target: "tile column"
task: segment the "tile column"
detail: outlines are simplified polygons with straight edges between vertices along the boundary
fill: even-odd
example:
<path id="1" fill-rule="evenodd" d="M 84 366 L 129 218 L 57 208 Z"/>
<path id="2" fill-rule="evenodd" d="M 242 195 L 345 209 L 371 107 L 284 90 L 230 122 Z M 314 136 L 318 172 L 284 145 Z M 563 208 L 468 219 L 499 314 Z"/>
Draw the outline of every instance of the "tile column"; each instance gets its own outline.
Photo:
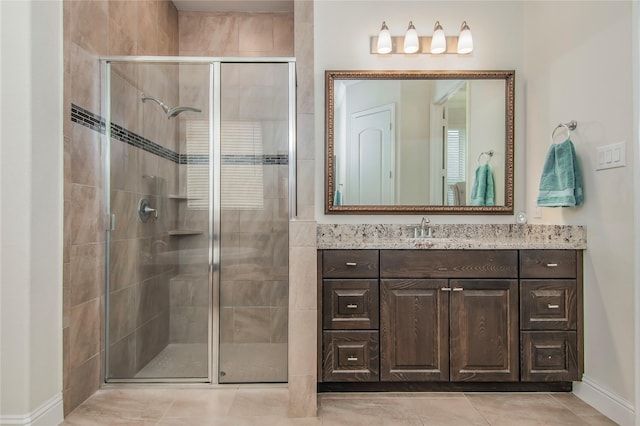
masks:
<path id="1" fill-rule="evenodd" d="M 313 1 L 294 1 L 294 49 L 296 58 L 297 102 L 297 217 L 290 222 L 289 299 L 289 357 L 288 372 L 289 394 L 288 417 L 313 417 L 317 415 L 317 288 L 316 225 L 314 218 L 314 171 L 315 167 L 314 154 L 313 41 Z"/>

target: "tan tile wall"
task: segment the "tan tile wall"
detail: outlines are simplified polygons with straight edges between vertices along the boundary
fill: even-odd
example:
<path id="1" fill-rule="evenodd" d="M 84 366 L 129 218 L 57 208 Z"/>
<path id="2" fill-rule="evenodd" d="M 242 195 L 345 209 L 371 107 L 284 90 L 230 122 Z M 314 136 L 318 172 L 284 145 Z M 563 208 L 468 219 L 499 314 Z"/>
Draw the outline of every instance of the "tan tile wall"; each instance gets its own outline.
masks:
<path id="1" fill-rule="evenodd" d="M 104 333 L 104 227 L 103 161 L 105 153 L 98 133 L 70 121 L 70 104 L 72 103 L 100 115 L 100 75 L 98 59 L 100 55 L 175 55 L 178 51 L 178 12 L 170 1 L 67 1 L 63 4 L 64 52 L 64 109 L 65 113 L 64 128 L 64 206 L 65 210 L 64 235 L 63 341 L 63 393 L 65 414 L 69 413 L 97 389 L 103 377 Z"/>
<path id="2" fill-rule="evenodd" d="M 111 234 L 110 248 L 109 341 L 109 378 L 131 378 L 169 343 L 170 301 L 170 279 L 178 273 L 177 240 L 168 235 L 168 231 L 177 227 L 178 201 L 168 198 L 168 194 L 175 194 L 178 187 L 178 164 L 127 144 L 114 138 L 111 142 L 111 211 L 116 217 L 116 228 Z M 178 70 L 176 65 L 126 64 L 112 64 L 111 93 L 113 122 L 164 147 L 177 151 L 180 118 L 168 119 L 160 106 L 151 101 L 141 103 L 140 92 L 156 97 L 170 105 L 178 105 Z M 152 217 L 144 224 L 136 215 L 138 201 L 145 197 L 159 213 L 157 221 Z"/>
<path id="3" fill-rule="evenodd" d="M 286 234 L 288 217 L 287 200 L 287 168 L 283 166 L 264 166 L 263 192 L 265 196 L 265 209 L 261 211 L 222 209 L 221 283 L 221 343 L 286 343 L 287 299 L 288 245 Z M 293 13 L 205 13 L 179 12 L 180 56 L 293 56 Z M 282 141 L 286 134 L 278 131 L 286 117 L 286 90 L 274 89 L 273 98 L 278 99 L 278 93 L 285 97 L 283 109 L 264 105 L 267 87 L 273 83 L 274 77 L 270 70 L 248 66 L 227 65 L 223 71 L 222 120 L 251 120 L 264 122 L 264 154 L 280 154 L 288 151 L 286 146 L 276 146 L 275 141 Z M 193 249 L 208 243 L 204 237 L 200 245 L 195 237 L 190 243 Z M 189 94 L 186 88 L 185 103 L 197 99 L 198 93 Z M 182 307 L 180 313 L 184 316 L 193 314 L 194 308 Z M 287 360 L 273 360 L 273 365 L 284 364 Z M 276 373 L 267 380 L 273 380 L 283 376 Z"/>
<path id="4" fill-rule="evenodd" d="M 179 12 L 180 44 L 180 56 L 240 56 L 244 57 L 281 56 L 293 56 L 293 15 L 289 13 L 221 13 Z"/>
<path id="5" fill-rule="evenodd" d="M 317 284 L 316 223 L 314 219 L 314 141 L 313 50 L 313 1 L 307 0 L 299 1 L 294 1 L 295 45 L 297 90 L 297 207 L 297 220 L 291 221 L 290 228 L 289 330 L 289 403 L 288 412 L 290 417 L 314 417 L 317 413 L 317 304 Z"/>

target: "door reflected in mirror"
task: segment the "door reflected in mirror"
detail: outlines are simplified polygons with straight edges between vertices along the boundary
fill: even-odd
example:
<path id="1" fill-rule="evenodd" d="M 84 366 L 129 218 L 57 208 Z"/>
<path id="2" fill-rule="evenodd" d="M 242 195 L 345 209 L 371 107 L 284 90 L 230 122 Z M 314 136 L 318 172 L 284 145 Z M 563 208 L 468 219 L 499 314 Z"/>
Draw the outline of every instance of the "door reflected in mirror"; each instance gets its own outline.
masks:
<path id="1" fill-rule="evenodd" d="M 509 214 L 513 209 L 513 71 L 416 72 L 326 71 L 327 109 L 326 212 L 360 213 L 399 212 L 486 213 Z"/>

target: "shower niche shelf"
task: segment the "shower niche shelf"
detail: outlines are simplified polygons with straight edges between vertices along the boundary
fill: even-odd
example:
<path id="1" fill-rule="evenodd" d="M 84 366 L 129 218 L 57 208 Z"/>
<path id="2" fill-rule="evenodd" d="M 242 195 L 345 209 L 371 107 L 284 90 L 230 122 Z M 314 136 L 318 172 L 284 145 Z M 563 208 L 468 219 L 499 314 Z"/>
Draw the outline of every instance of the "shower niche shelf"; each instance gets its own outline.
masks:
<path id="1" fill-rule="evenodd" d="M 190 197 L 185 194 L 169 194 L 168 193 L 167 198 L 177 200 L 183 200 L 181 201 L 190 200 L 196 200 L 200 198 Z"/>
<path id="2" fill-rule="evenodd" d="M 168 235 L 171 236 L 182 236 L 201 235 L 205 233 L 205 232 L 201 230 L 195 230 L 181 229 L 179 230 L 172 230 L 168 231 Z"/>

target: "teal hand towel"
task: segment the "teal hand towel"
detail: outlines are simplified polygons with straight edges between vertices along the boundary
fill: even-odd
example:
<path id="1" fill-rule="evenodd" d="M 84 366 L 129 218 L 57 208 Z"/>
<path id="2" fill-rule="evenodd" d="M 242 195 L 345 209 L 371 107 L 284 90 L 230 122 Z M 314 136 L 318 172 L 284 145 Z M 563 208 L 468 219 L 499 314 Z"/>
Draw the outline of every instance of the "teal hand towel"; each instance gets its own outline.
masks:
<path id="1" fill-rule="evenodd" d="M 583 195 L 582 178 L 577 160 L 575 149 L 573 143 L 569 139 L 559 144 L 553 144 L 549 149 L 543 169 L 539 187 L 539 194 L 537 200 L 537 205 L 545 207 L 571 207 L 583 205 L 584 200 Z"/>
<path id="2" fill-rule="evenodd" d="M 492 172 L 488 164 L 483 164 L 478 166 L 475 173 L 475 178 L 471 194 L 470 205 L 479 206 L 494 206 L 495 204 L 494 181 Z"/>

